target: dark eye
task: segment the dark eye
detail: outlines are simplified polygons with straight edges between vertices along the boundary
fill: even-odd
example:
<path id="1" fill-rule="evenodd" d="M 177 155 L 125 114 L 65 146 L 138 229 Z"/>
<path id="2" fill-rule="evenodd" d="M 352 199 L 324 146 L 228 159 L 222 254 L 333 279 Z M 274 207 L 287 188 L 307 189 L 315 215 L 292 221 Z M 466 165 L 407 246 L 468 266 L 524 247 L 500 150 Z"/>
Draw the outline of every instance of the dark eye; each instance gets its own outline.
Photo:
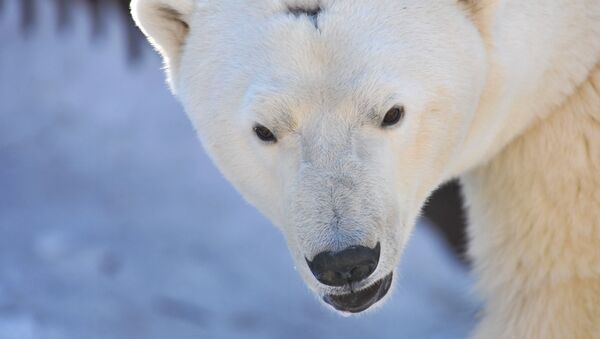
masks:
<path id="1" fill-rule="evenodd" d="M 274 135 L 269 129 L 262 125 L 258 124 L 256 124 L 253 129 L 254 133 L 256 134 L 259 139 L 265 142 L 269 142 L 273 143 L 277 141 L 276 137 Z"/>
<path id="2" fill-rule="evenodd" d="M 404 107 L 400 106 L 395 106 L 389 110 L 386 114 L 381 124 L 382 127 L 386 127 L 394 125 L 400 121 L 404 116 L 405 110 L 404 112 Z"/>

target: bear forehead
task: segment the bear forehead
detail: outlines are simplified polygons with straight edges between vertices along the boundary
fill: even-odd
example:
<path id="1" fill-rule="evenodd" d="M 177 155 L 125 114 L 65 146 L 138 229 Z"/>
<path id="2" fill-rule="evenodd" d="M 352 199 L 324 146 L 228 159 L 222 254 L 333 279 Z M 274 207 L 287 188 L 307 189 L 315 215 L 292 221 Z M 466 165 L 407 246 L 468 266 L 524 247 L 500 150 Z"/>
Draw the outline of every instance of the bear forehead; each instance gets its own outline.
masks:
<path id="1" fill-rule="evenodd" d="M 288 4 L 286 9 L 288 13 L 292 14 L 296 17 L 302 17 L 304 16 L 311 20 L 315 28 L 318 29 L 318 16 L 322 13 L 322 8 L 320 2 L 308 2 L 304 1 L 306 2 L 298 3 Z"/>

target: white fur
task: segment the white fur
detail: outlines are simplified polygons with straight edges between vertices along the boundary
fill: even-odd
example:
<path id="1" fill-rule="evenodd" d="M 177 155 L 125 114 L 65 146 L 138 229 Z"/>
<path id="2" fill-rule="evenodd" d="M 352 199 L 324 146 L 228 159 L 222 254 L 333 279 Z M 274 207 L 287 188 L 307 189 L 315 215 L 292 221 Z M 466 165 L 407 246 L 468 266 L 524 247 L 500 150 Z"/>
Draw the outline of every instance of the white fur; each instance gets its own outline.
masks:
<path id="1" fill-rule="evenodd" d="M 600 75 L 600 0 L 523 1 L 385 0 L 368 1 L 314 0 L 133 0 L 132 9 L 137 22 L 164 57 L 171 86 L 184 105 L 207 150 L 226 177 L 284 232 L 291 252 L 307 284 L 319 295 L 342 290 L 319 285 L 304 261 L 322 251 L 381 242 L 382 256 L 376 272 L 356 289 L 364 288 L 394 270 L 424 200 L 439 184 L 461 175 L 470 211 L 471 250 L 482 291 L 489 301 L 476 338 L 591 338 L 600 336 Z M 399 126 L 383 129 L 378 125 L 386 111 L 394 105 L 404 105 L 407 114 Z M 264 144 L 251 131 L 256 122 L 269 127 L 279 139 L 276 144 Z M 288 7 L 318 7 L 323 8 L 317 19 L 289 14 Z"/>

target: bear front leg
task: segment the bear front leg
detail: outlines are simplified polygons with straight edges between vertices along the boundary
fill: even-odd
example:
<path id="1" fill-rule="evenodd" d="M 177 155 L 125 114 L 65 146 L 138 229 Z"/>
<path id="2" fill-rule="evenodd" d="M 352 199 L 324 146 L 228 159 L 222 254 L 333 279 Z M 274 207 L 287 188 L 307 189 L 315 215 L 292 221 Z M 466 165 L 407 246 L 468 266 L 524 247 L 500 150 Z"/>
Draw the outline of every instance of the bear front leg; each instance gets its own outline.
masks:
<path id="1" fill-rule="evenodd" d="M 469 214 L 470 254 L 478 281 L 478 288 L 486 302 L 481 322 L 473 334 L 476 339 L 600 339 L 600 122 L 600 67 L 594 72 L 563 105 L 530 128 L 507 146 L 489 162 L 461 177 Z"/>
<path id="2" fill-rule="evenodd" d="M 506 286 L 489 300 L 481 321 L 473 335 L 474 339 L 575 339 L 591 339 L 600 338 L 600 279 L 574 279 L 567 282 L 556 284 L 551 284 L 531 290 L 521 289 L 517 286 Z"/>

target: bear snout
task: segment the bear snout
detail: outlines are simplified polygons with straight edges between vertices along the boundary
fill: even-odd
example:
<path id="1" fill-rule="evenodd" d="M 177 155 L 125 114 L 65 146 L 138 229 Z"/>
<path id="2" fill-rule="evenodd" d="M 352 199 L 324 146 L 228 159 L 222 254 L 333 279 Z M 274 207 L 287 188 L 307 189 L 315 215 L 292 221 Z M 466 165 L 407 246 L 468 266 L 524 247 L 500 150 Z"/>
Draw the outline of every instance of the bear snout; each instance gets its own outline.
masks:
<path id="1" fill-rule="evenodd" d="M 379 242 L 372 248 L 361 246 L 350 246 L 343 250 L 336 252 L 327 251 L 317 254 L 312 261 L 305 258 L 308 265 L 311 271 L 317 280 L 323 284 L 330 286 L 342 286 L 359 282 L 370 276 L 375 270 L 378 264 L 381 250 L 381 246 Z"/>

